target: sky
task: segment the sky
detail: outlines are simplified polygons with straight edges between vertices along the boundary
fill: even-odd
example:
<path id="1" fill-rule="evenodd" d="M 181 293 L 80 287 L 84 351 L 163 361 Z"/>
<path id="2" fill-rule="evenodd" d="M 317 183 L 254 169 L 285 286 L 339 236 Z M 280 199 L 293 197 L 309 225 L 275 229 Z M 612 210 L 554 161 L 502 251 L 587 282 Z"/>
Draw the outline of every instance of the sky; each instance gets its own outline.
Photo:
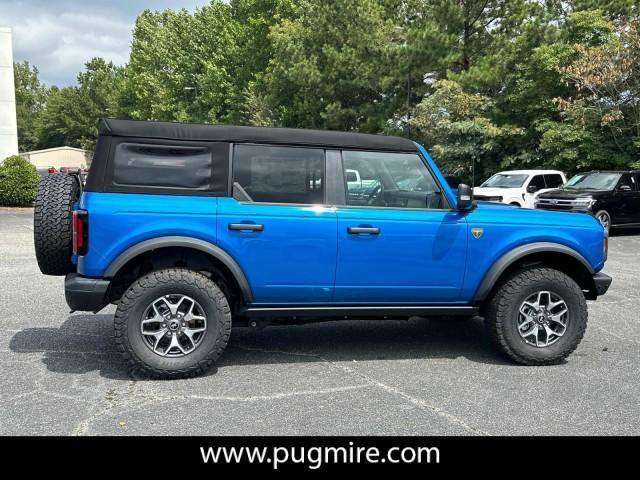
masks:
<path id="1" fill-rule="evenodd" d="M 0 0 L 0 26 L 8 26 L 13 28 L 13 50 L 14 62 L 28 61 L 38 68 L 41 80 L 48 85 L 66 86 L 75 84 L 77 75 L 83 68 L 86 61 L 98 55 L 117 64 L 123 64 L 128 60 L 133 26 L 136 18 L 144 9 L 159 10 L 167 8 L 193 10 L 198 6 L 208 4 L 210 0 L 101 0 Z"/>

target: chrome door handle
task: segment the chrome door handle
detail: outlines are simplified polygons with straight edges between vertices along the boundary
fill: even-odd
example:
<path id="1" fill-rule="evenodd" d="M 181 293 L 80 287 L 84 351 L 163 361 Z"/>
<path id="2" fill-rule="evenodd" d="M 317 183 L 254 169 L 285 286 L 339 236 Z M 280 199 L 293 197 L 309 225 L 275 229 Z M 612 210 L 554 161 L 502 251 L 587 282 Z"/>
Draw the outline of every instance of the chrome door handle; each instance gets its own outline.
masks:
<path id="1" fill-rule="evenodd" d="M 258 232 L 264 230 L 264 225 L 260 224 L 240 223 L 229 223 L 228 226 L 229 230 L 238 231 L 254 231 Z"/>
<path id="2" fill-rule="evenodd" d="M 350 234 L 366 234 L 377 235 L 380 233 L 380 229 L 377 227 L 348 227 L 346 231 Z"/>

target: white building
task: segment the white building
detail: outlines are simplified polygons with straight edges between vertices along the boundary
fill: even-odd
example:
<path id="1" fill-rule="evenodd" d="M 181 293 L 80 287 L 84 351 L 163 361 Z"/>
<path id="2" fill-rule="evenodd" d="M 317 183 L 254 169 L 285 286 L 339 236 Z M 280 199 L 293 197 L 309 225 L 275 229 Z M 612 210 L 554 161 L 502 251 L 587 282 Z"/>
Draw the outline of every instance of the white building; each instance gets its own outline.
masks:
<path id="1" fill-rule="evenodd" d="M 66 146 L 58 147 L 21 153 L 20 155 L 28 160 L 39 169 L 43 169 L 51 167 L 58 169 L 62 167 L 87 168 L 90 166 L 91 158 L 91 152 L 81 149 Z"/>
<path id="2" fill-rule="evenodd" d="M 16 107 L 13 64 L 12 41 L 11 29 L 7 27 L 0 27 L 0 161 L 7 157 L 18 153 L 18 142 L 16 112 Z"/>

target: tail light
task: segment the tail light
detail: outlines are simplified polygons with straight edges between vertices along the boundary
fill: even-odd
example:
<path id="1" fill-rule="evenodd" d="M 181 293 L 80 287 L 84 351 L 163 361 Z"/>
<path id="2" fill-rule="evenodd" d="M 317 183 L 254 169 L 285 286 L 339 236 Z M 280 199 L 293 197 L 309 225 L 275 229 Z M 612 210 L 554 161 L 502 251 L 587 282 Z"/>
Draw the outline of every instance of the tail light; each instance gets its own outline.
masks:
<path id="1" fill-rule="evenodd" d="M 605 231 L 604 233 L 603 242 L 603 261 L 606 261 L 608 257 L 608 247 L 609 237 L 609 233 Z"/>
<path id="2" fill-rule="evenodd" d="M 83 255 L 86 253 L 88 245 L 88 215 L 86 210 L 77 210 L 73 212 L 73 233 L 72 237 L 73 251 L 73 255 Z"/>

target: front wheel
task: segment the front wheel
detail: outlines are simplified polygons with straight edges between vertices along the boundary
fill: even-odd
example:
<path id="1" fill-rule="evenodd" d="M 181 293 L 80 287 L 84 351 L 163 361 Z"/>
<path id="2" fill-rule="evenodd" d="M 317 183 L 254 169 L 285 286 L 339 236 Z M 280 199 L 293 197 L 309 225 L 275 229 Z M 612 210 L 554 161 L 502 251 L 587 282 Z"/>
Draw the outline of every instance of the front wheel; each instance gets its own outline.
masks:
<path id="1" fill-rule="evenodd" d="M 182 378 L 194 376 L 208 370 L 219 357 L 227 345 L 231 328 L 231 318 L 229 304 L 224 294 L 216 284 L 203 274 L 185 269 L 176 268 L 152 272 L 134 282 L 124 294 L 118 306 L 114 320 L 115 339 L 118 349 L 131 366 L 154 378 Z"/>
<path id="2" fill-rule="evenodd" d="M 595 218 L 599 221 L 607 233 L 608 231 L 609 233 L 611 226 L 611 218 L 608 212 L 604 210 L 600 210 L 595 214 Z"/>
<path id="3" fill-rule="evenodd" d="M 500 285 L 487 306 L 485 318 L 490 333 L 502 352 L 518 363 L 529 365 L 548 365 L 560 363 L 570 355 L 580 343 L 587 325 L 587 310 L 586 301 L 581 289 L 573 279 L 558 270 L 544 267 L 535 267 L 517 271 Z"/>

